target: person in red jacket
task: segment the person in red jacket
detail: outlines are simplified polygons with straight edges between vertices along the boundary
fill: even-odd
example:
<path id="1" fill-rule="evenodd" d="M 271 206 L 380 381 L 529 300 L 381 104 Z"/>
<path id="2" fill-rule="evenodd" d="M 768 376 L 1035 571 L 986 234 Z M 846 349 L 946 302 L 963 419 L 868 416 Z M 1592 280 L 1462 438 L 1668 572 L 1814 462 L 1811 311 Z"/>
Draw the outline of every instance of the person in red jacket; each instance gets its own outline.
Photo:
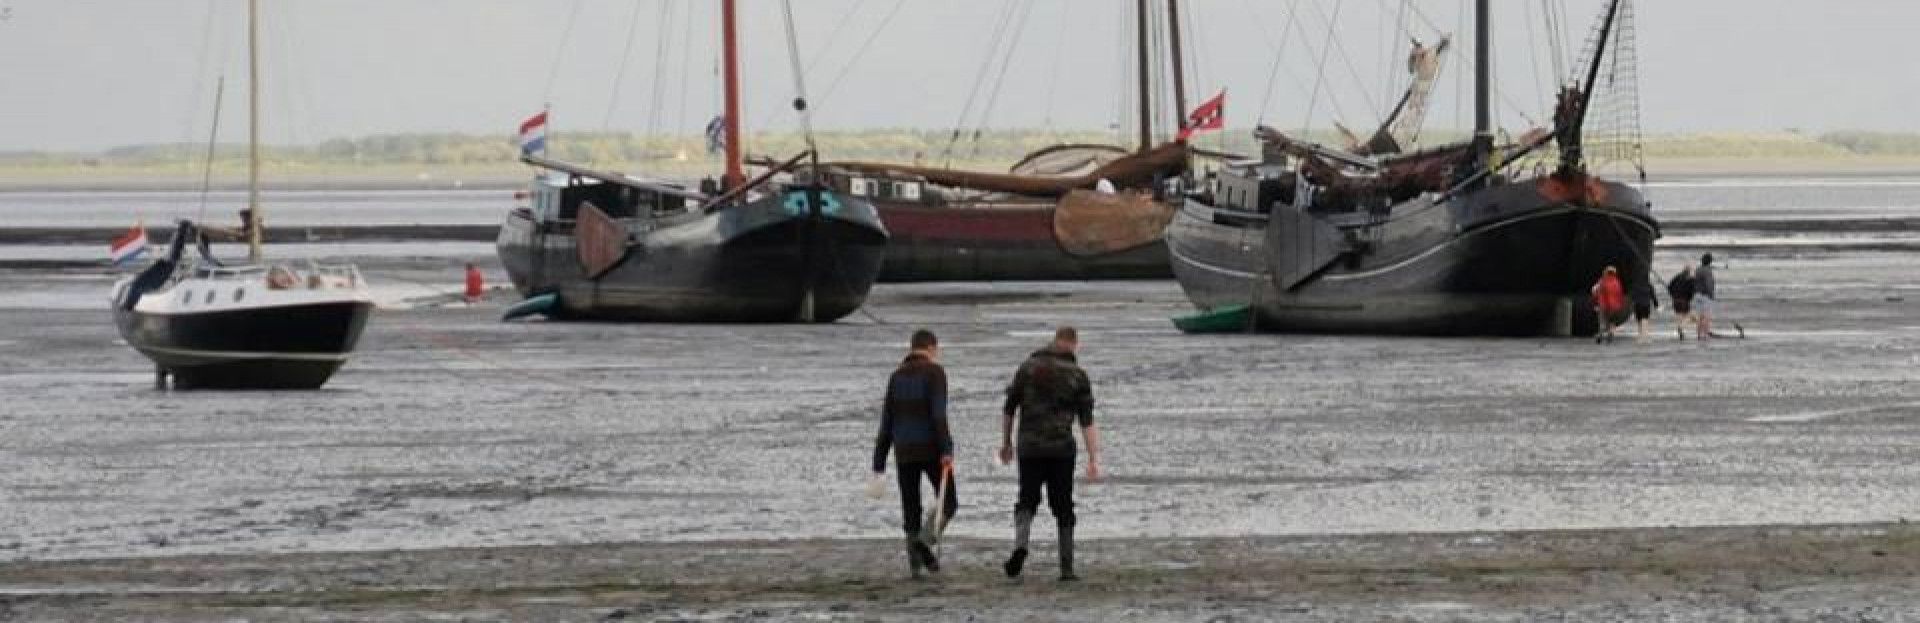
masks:
<path id="1" fill-rule="evenodd" d="M 1615 266 L 1607 266 L 1591 291 L 1591 300 L 1599 322 L 1596 343 L 1611 342 L 1613 337 L 1613 330 L 1616 325 L 1616 318 L 1622 318 L 1626 309 L 1626 295 Z"/>

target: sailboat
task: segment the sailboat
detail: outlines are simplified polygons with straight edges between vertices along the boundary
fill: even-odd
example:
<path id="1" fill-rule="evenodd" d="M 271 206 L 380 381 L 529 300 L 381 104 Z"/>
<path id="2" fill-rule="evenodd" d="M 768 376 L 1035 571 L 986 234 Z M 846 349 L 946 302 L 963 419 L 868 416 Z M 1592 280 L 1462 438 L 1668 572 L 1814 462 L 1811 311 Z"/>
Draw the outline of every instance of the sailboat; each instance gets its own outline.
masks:
<path id="1" fill-rule="evenodd" d="M 509 310 L 508 317 L 539 313 L 552 318 L 658 322 L 832 322 L 860 308 L 879 272 L 889 234 L 869 200 L 791 176 L 801 161 L 813 156 L 810 150 L 774 166 L 752 180 L 746 179 L 742 164 L 734 0 L 723 0 L 721 11 L 725 92 L 723 127 L 727 169 L 718 184 L 697 189 L 547 158 L 529 149 L 520 160 L 543 170 L 527 195 L 530 204 L 510 211 L 497 237 L 497 252 L 513 284 L 527 300 Z M 784 173 L 791 181 L 779 184 L 774 178 Z"/>
<path id="2" fill-rule="evenodd" d="M 1140 139 L 1135 150 L 1096 145 L 1059 145 L 1038 150 L 1003 173 L 875 162 L 827 162 L 821 177 L 837 191 L 872 200 L 893 237 L 880 278 L 884 282 L 971 280 L 1028 280 L 1166 278 L 1171 276 L 1162 232 L 1173 217 L 1192 154 L 1184 140 L 1156 143 L 1153 139 L 1148 1 L 1136 1 Z M 1180 50 L 1177 0 L 1167 0 L 1177 122 L 1184 123 L 1184 88 Z"/>
<path id="3" fill-rule="evenodd" d="M 1166 233 L 1174 274 L 1202 315 L 1175 321 L 1187 327 L 1238 325 L 1278 331 L 1447 335 L 1591 335 L 1601 322 L 1587 303 L 1587 291 L 1606 267 L 1616 267 L 1630 289 L 1646 277 L 1659 227 L 1644 196 L 1633 186 L 1591 173 L 1583 154 L 1582 132 L 1588 107 L 1625 0 L 1610 0 L 1602 16 L 1583 80 L 1570 80 L 1559 91 L 1552 130 L 1532 132 L 1510 144 L 1496 145 L 1491 125 L 1489 0 L 1476 1 L 1475 129 L 1471 141 L 1406 153 L 1366 154 L 1298 140 L 1264 127 L 1255 133 L 1263 144 L 1262 159 L 1225 169 L 1213 184 L 1188 198 Z M 1551 142 L 1558 145 L 1558 165 L 1529 172 L 1513 165 Z M 1206 322 L 1209 313 L 1246 322 Z"/>
<path id="4" fill-rule="evenodd" d="M 177 223 L 165 253 L 136 275 L 116 283 L 112 299 L 116 327 L 124 340 L 155 363 L 157 384 L 182 389 L 312 389 L 321 387 L 352 354 L 374 304 L 358 269 L 352 265 L 264 263 L 262 255 L 263 213 L 259 202 L 257 0 L 249 0 L 249 197 L 243 234 L 249 246 L 246 264 L 227 264 L 214 257 L 208 243 L 218 233 L 184 218 Z"/>

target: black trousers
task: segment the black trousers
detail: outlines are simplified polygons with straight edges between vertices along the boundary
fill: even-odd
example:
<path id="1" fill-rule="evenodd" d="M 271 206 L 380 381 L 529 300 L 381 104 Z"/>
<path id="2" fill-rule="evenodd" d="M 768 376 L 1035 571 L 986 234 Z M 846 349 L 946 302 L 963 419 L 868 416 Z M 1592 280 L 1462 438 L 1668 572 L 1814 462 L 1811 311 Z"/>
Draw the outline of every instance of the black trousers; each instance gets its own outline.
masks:
<path id="1" fill-rule="evenodd" d="M 1073 508 L 1073 484 L 1076 456 L 1070 455 L 1062 457 L 1045 457 L 1021 456 L 1018 460 L 1019 492 L 1015 508 L 1016 512 L 1036 513 L 1041 500 L 1043 486 L 1048 507 L 1060 528 L 1070 528 L 1076 525 L 1077 520 Z"/>
<path id="2" fill-rule="evenodd" d="M 933 492 L 937 495 L 940 484 L 941 470 L 938 462 L 932 463 L 902 463 L 897 465 L 897 476 L 901 497 L 903 513 L 903 529 L 908 536 L 918 536 L 922 529 L 922 521 L 923 509 L 919 482 L 923 474 L 932 487 Z M 957 511 L 959 504 L 956 482 L 950 481 L 944 506 L 944 521 L 950 522 Z"/>

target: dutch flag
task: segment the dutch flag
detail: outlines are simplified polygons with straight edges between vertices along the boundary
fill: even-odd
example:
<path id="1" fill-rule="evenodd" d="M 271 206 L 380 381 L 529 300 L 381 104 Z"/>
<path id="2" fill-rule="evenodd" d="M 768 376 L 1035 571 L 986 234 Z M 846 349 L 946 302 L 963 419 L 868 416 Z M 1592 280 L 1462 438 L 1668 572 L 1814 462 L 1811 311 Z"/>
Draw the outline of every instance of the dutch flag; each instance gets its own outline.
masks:
<path id="1" fill-rule="evenodd" d="M 521 154 L 526 155 L 535 155 L 544 154 L 546 150 L 547 122 L 547 112 L 543 111 L 523 121 L 519 129 L 519 139 Z"/>
<path id="2" fill-rule="evenodd" d="M 110 247 L 110 259 L 113 266 L 120 266 L 144 256 L 149 244 L 147 235 L 143 224 L 136 224 L 132 229 L 112 241 Z"/>

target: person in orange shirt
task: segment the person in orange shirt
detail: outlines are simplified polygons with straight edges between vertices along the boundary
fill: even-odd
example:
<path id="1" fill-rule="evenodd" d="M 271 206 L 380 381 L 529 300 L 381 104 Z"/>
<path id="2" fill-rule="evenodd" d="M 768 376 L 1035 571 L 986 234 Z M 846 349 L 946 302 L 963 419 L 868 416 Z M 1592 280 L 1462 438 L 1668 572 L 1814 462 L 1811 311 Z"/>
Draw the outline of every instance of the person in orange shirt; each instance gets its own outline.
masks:
<path id="1" fill-rule="evenodd" d="M 1591 298 L 1599 323 L 1595 339 L 1596 343 L 1608 343 L 1612 342 L 1616 318 L 1622 317 L 1626 309 L 1626 296 L 1616 268 L 1610 265 L 1604 269 L 1601 276 L 1591 289 Z"/>

